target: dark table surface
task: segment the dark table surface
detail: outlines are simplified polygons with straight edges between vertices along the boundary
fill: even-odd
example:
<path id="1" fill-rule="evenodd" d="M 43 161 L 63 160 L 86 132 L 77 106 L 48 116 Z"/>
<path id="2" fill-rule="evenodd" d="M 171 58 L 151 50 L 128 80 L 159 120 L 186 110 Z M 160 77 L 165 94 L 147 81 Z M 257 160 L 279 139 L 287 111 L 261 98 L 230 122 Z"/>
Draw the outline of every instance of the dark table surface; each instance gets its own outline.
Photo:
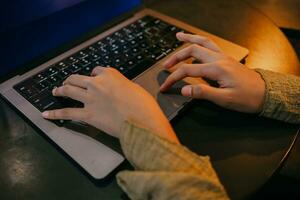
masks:
<path id="1" fill-rule="evenodd" d="M 257 116 L 228 111 L 206 102 L 198 101 L 192 106 L 180 117 L 173 122 L 174 127 L 184 145 L 188 146 L 192 150 L 203 155 L 210 155 L 213 165 L 230 196 L 235 199 L 246 198 L 263 185 L 277 168 L 283 156 L 291 144 L 298 128 L 289 124 L 262 118 Z M 123 199 L 124 195 L 113 177 L 104 182 L 94 182 L 90 178 L 40 133 L 33 128 L 1 99 L 0 104 L 0 199 Z M 244 2 L 231 0 L 170 0 L 153 3 L 148 6 L 229 40 L 244 46 L 250 50 L 250 54 L 247 60 L 247 66 L 253 68 L 260 67 L 286 73 L 300 74 L 300 70 L 297 66 L 298 61 L 296 55 L 288 41 L 279 29 L 267 18 L 255 9 Z M 129 168 L 128 165 L 121 168 Z"/>

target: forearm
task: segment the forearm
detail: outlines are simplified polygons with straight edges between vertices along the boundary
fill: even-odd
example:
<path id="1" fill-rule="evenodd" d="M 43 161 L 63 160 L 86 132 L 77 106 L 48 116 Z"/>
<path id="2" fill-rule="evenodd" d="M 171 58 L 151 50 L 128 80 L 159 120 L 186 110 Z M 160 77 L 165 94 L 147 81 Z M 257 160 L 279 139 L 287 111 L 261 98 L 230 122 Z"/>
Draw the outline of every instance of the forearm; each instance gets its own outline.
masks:
<path id="1" fill-rule="evenodd" d="M 261 115 L 266 117 L 288 122 L 298 124 L 300 123 L 300 77 L 292 75 L 282 74 L 266 70 L 256 69 L 257 72 L 261 75 L 265 82 L 266 86 L 266 93 L 263 108 Z"/>
<path id="2" fill-rule="evenodd" d="M 146 199 L 150 195 L 155 199 L 204 199 L 208 198 L 217 199 L 228 199 L 227 195 L 216 174 L 212 167 L 208 157 L 198 156 L 181 145 L 169 141 L 158 136 L 150 131 L 140 127 L 135 124 L 126 122 L 124 126 L 122 137 L 120 139 L 124 154 L 136 169 L 136 171 L 132 172 L 127 171 L 119 173 L 117 177 L 119 184 L 128 195 L 134 199 Z"/>

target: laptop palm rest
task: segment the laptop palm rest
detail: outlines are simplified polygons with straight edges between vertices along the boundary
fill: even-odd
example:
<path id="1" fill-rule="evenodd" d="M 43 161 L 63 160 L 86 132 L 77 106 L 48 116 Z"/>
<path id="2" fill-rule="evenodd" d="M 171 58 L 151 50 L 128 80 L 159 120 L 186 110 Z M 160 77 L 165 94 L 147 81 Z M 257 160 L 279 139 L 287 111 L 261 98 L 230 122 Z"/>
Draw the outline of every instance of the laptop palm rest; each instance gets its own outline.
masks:
<path id="1" fill-rule="evenodd" d="M 117 138 L 113 137 L 94 127 L 87 124 L 73 121 L 69 121 L 64 124 L 64 127 L 70 130 L 78 132 L 84 135 L 88 136 L 110 148 L 115 151 L 122 155 L 123 154 L 121 148 L 120 144 Z"/>

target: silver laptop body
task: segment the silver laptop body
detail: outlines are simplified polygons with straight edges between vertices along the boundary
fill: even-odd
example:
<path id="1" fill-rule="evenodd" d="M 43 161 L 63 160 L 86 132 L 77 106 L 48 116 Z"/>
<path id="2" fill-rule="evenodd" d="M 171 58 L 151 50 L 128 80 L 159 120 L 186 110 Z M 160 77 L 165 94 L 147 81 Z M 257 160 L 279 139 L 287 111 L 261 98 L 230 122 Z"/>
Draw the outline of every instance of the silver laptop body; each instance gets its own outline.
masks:
<path id="1" fill-rule="evenodd" d="M 6 81 L 0 85 L 0 94 L 16 108 L 55 143 L 87 172 L 95 179 L 103 179 L 125 160 L 119 151 L 114 148 L 109 144 L 112 139 L 108 139 L 102 141 L 92 136 L 104 134 L 101 132 L 89 127 L 73 128 L 59 127 L 52 122 L 42 118 L 40 111 L 13 89 L 13 86 L 55 63 L 90 45 L 125 26 L 141 18 L 146 15 L 151 15 L 164 21 L 193 33 L 206 36 L 212 39 L 229 55 L 240 61 L 247 56 L 249 50 L 213 35 L 175 19 L 154 11 L 147 9 L 143 9 L 130 18 L 115 26 L 56 57 L 22 75 L 18 75 Z M 161 60 L 147 70 L 135 77 L 133 81 L 139 84 L 155 97 L 166 115 L 171 121 L 190 99 L 182 96 L 177 93 L 169 93 L 163 94 L 159 92 L 159 87 L 168 74 L 163 71 L 161 64 L 168 56 L 165 59 Z M 186 44 L 176 50 L 175 52 L 189 45 Z M 182 87 L 181 82 L 173 87 Z"/>

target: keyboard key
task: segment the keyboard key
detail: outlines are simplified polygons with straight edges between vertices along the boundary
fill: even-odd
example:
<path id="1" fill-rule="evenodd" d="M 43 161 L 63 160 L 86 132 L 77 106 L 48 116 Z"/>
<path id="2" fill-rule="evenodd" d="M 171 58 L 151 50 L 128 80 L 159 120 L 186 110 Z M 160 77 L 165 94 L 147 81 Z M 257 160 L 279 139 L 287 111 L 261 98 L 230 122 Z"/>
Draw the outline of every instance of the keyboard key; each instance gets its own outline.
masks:
<path id="1" fill-rule="evenodd" d="M 43 80 L 47 78 L 47 74 L 41 72 L 41 73 L 38 74 L 33 77 L 33 80 L 37 82 L 41 82 Z"/>
<path id="2" fill-rule="evenodd" d="M 41 91 L 45 89 L 46 88 L 48 87 L 44 85 L 45 84 L 39 83 L 33 86 L 36 90 L 40 92 Z"/>
<path id="3" fill-rule="evenodd" d="M 78 61 L 80 62 L 76 63 L 81 67 L 84 67 L 90 64 L 89 60 L 84 58 Z"/>
<path id="4" fill-rule="evenodd" d="M 139 52 L 139 49 L 138 48 L 134 48 L 130 51 L 134 52 L 132 53 L 135 54 Z"/>
<path id="5" fill-rule="evenodd" d="M 126 64 L 129 69 L 133 68 L 133 67 L 135 64 L 136 63 L 132 60 L 128 60 Z"/>
<path id="6" fill-rule="evenodd" d="M 78 58 L 77 60 L 76 58 L 72 56 L 64 60 L 64 61 L 66 64 L 68 66 L 72 65 L 78 62 Z"/>
<path id="7" fill-rule="evenodd" d="M 61 77 L 62 80 L 66 79 L 66 78 L 72 74 L 72 72 L 68 69 L 64 69 L 62 70 L 58 73 L 56 74 Z"/>
<path id="8" fill-rule="evenodd" d="M 55 97 L 51 96 L 47 96 L 49 97 L 40 100 L 36 105 L 37 108 L 42 112 L 48 110 L 59 109 L 63 107 L 58 103 L 58 102 Z"/>
<path id="9" fill-rule="evenodd" d="M 152 28 L 148 28 L 145 32 L 149 35 L 148 36 L 152 37 L 157 35 L 159 33 L 159 29 L 158 29 L 154 27 L 150 27 Z"/>
<path id="10" fill-rule="evenodd" d="M 52 96 L 52 92 L 51 94 L 52 91 L 48 90 L 45 90 L 41 92 L 36 95 L 32 98 L 31 99 L 30 101 L 34 104 L 36 104 L 43 100 L 44 99 L 49 98 L 47 97 Z"/>
<path id="11" fill-rule="evenodd" d="M 121 48 L 122 48 L 123 51 L 126 51 L 130 49 L 130 46 L 126 43 L 124 44 L 123 44 Z"/>
<path id="12" fill-rule="evenodd" d="M 24 87 L 22 87 L 16 90 L 26 99 L 30 99 L 31 98 L 39 92 L 38 90 L 33 87 L 29 86 L 31 87 L 22 86 Z"/>
<path id="13" fill-rule="evenodd" d="M 60 61 L 57 65 L 57 66 L 60 70 L 68 66 L 67 65 L 63 60 L 61 63 Z"/>
<path id="14" fill-rule="evenodd" d="M 69 67 L 68 68 L 69 71 L 70 69 L 71 73 L 75 74 L 82 69 L 81 68 L 78 64 L 73 64 Z"/>
<path id="15" fill-rule="evenodd" d="M 133 64 L 132 68 L 131 66 L 131 70 L 128 70 L 125 74 L 126 77 L 130 79 L 136 76 L 144 71 L 153 65 L 155 63 L 151 60 L 147 59 L 145 60 L 143 60 L 135 64 Z"/>
<path id="16" fill-rule="evenodd" d="M 59 68 L 55 66 L 52 66 L 43 72 L 45 76 L 50 76 L 58 72 L 59 70 Z"/>
<path id="17" fill-rule="evenodd" d="M 57 106 L 60 106 L 64 108 L 68 108 L 72 107 L 81 108 L 85 105 L 84 104 L 76 100 L 66 97 L 55 97 L 57 102 L 59 102 L 59 105 Z"/>
<path id="18" fill-rule="evenodd" d="M 88 65 L 82 68 L 78 73 L 82 75 L 90 75 L 95 66 L 94 67 L 91 63 L 90 65 Z"/>
<path id="19" fill-rule="evenodd" d="M 136 60 L 139 61 L 144 59 L 144 56 L 141 54 L 140 54 L 136 56 Z"/>

